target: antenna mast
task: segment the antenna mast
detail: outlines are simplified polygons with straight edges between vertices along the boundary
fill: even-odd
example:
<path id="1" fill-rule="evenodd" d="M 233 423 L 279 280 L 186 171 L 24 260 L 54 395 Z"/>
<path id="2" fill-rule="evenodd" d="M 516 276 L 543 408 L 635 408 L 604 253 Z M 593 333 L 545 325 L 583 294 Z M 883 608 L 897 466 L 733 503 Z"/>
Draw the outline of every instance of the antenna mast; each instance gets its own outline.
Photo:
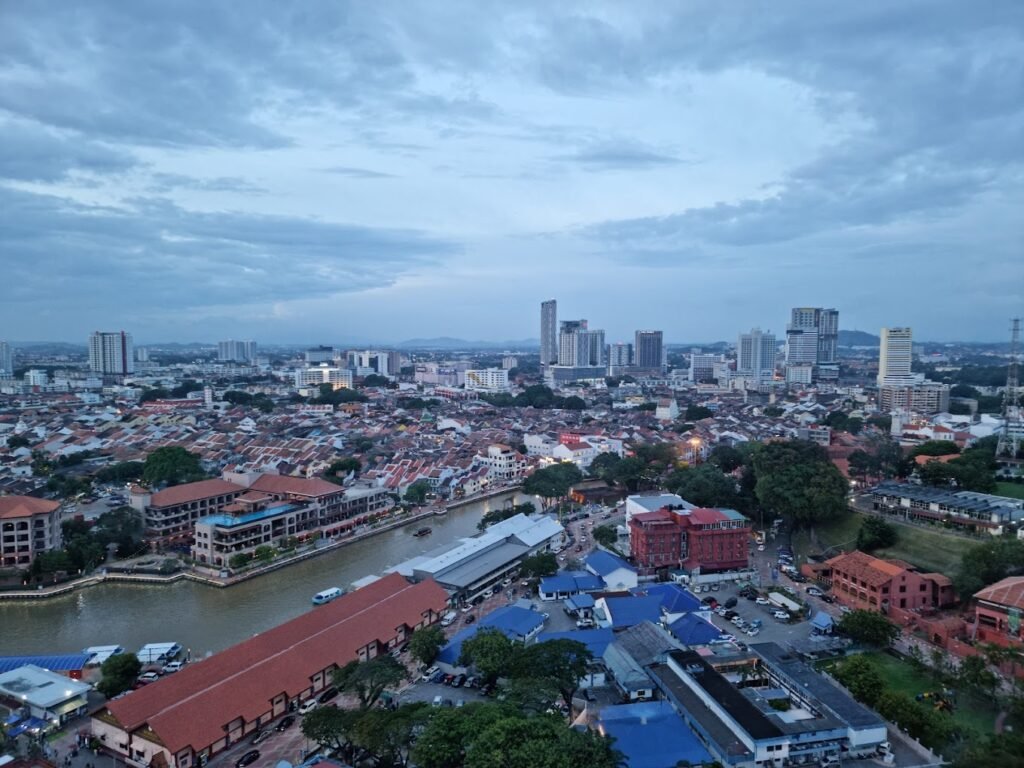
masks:
<path id="1" fill-rule="evenodd" d="M 1021 318 L 1012 318 L 1011 331 L 1010 354 L 1006 386 L 1004 391 L 1002 411 L 1003 424 L 999 434 L 996 457 L 1013 460 L 1017 458 L 1021 440 L 1024 435 L 1024 421 L 1022 421 L 1021 408 L 1018 401 L 1020 388 L 1019 377 L 1019 354 Z"/>

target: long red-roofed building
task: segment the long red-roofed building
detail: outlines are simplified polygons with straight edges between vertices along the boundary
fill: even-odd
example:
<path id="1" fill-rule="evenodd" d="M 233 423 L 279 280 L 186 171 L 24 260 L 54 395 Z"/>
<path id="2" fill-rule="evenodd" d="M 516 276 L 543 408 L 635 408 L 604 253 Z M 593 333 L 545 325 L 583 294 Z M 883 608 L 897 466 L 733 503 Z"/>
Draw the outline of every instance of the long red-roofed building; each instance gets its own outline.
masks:
<path id="1" fill-rule="evenodd" d="M 199 758 L 215 755 L 288 711 L 293 703 L 308 698 L 330 685 L 332 670 L 356 659 L 367 661 L 403 643 L 414 630 L 437 622 L 446 609 L 447 593 L 432 579 L 413 584 L 398 574 L 392 574 L 210 657 L 186 666 L 183 670 L 112 701 L 92 716 L 92 733 L 110 750 L 153 768 L 193 768 Z"/>

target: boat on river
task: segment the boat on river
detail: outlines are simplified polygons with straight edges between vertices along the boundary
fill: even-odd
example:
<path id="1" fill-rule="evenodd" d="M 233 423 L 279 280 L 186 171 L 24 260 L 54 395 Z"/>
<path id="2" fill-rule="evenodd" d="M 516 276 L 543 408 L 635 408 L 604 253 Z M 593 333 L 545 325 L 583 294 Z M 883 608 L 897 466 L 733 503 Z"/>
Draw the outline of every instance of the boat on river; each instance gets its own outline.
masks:
<path id="1" fill-rule="evenodd" d="M 322 605 L 331 602 L 344 594 L 344 590 L 338 587 L 333 587 L 319 592 L 313 596 L 312 601 L 313 605 Z"/>
<path id="2" fill-rule="evenodd" d="M 433 530 L 429 527 L 424 526 L 418 529 L 414 532 L 414 536 L 421 537 L 429 535 Z"/>

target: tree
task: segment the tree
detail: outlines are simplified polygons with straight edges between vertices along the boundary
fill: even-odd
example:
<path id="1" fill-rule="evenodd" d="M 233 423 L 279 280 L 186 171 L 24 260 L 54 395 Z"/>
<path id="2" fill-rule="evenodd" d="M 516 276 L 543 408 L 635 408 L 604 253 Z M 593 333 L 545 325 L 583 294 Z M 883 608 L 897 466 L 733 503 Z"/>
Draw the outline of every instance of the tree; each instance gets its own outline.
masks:
<path id="1" fill-rule="evenodd" d="M 430 666 L 437 657 L 440 651 L 447 642 L 443 630 L 437 626 L 431 626 L 416 630 L 412 635 L 409 641 L 409 651 L 411 656 L 425 666 Z"/>
<path id="2" fill-rule="evenodd" d="M 362 387 L 377 388 L 388 388 L 392 387 L 392 382 L 388 377 L 377 374 L 371 374 L 364 377 L 362 383 Z"/>
<path id="3" fill-rule="evenodd" d="M 582 732 L 567 728 L 560 719 L 545 717 L 526 718 L 520 715 L 499 720 L 474 738 L 465 751 L 465 768 L 491 768 L 496 765 L 505 768 L 575 768 L 579 766 L 590 768 L 613 768 L 622 765 L 622 755 L 614 750 L 609 739 L 593 731 Z"/>
<path id="4" fill-rule="evenodd" d="M 735 479 L 725 474 L 717 467 L 711 464 L 704 464 L 696 467 L 688 467 L 671 473 L 666 480 L 665 487 L 698 507 L 736 507 L 738 493 Z"/>
<path id="5" fill-rule="evenodd" d="M 251 562 L 253 558 L 252 553 L 240 552 L 232 555 L 229 559 L 228 564 L 231 569 L 236 570 L 243 568 Z"/>
<path id="6" fill-rule="evenodd" d="M 843 615 L 837 626 L 837 630 L 858 643 L 879 647 L 886 647 L 899 636 L 900 632 L 899 628 L 880 613 L 864 610 L 854 610 Z"/>
<path id="7" fill-rule="evenodd" d="M 13 435 L 7 438 L 7 449 L 12 452 L 17 449 L 22 448 L 26 448 L 30 446 L 30 440 L 24 435 Z"/>
<path id="8" fill-rule="evenodd" d="M 432 490 L 430 484 L 425 480 L 417 480 L 409 486 L 404 495 L 404 501 L 417 505 L 424 504 L 428 495 Z"/>
<path id="9" fill-rule="evenodd" d="M 109 465 L 98 470 L 95 474 L 95 479 L 100 482 L 124 482 L 141 478 L 144 470 L 144 463 L 139 461 L 127 461 Z"/>
<path id="10" fill-rule="evenodd" d="M 558 570 L 558 563 L 555 554 L 550 552 L 540 552 L 523 559 L 520 564 L 520 574 L 525 578 L 537 578 L 554 575 Z"/>
<path id="11" fill-rule="evenodd" d="M 167 446 L 158 448 L 148 455 L 144 465 L 142 478 L 146 484 L 152 487 L 167 485 L 175 485 L 204 478 L 206 474 L 201 467 L 199 455 L 191 453 L 179 446 Z"/>
<path id="12" fill-rule="evenodd" d="M 918 456 L 931 456 L 935 457 L 961 453 L 960 449 L 954 442 L 945 440 L 930 440 L 922 443 L 914 447 L 909 454 L 911 458 Z"/>
<path id="13" fill-rule="evenodd" d="M 957 679 L 960 685 L 972 688 L 992 696 L 999 684 L 999 679 L 988 667 L 984 656 L 966 656 L 961 662 L 957 670 Z"/>
<path id="14" fill-rule="evenodd" d="M 115 544 L 117 548 L 117 557 L 129 557 L 138 551 L 143 531 L 143 521 L 138 512 L 129 506 L 122 506 L 106 512 L 100 515 L 90 532 L 97 542 L 104 547 Z"/>
<path id="15" fill-rule="evenodd" d="M 304 736 L 315 743 L 333 750 L 344 750 L 351 741 L 351 732 L 357 720 L 358 712 L 344 710 L 336 707 L 320 707 L 303 716 L 300 728 Z"/>
<path id="16" fill-rule="evenodd" d="M 466 749 L 478 735 L 495 723 L 508 717 L 517 717 L 522 715 L 504 705 L 495 703 L 471 704 L 461 709 L 443 708 L 434 712 L 423 731 L 417 738 L 412 755 L 415 762 L 420 768 L 459 768 L 464 765 Z"/>
<path id="17" fill-rule="evenodd" d="M 525 502 L 522 504 L 516 504 L 490 510 L 485 513 L 477 525 L 477 529 L 481 531 L 492 525 L 520 514 L 530 515 L 536 513 L 536 505 L 532 502 Z"/>
<path id="18" fill-rule="evenodd" d="M 592 532 L 594 540 L 603 546 L 608 547 L 612 547 L 616 545 L 618 541 L 618 535 L 616 530 L 612 525 L 604 524 L 595 527 Z"/>
<path id="19" fill-rule="evenodd" d="M 970 549 L 962 555 L 960 566 L 953 580 L 958 594 L 965 598 L 969 597 L 984 587 L 1001 580 L 1024 569 L 1024 542 L 1014 538 L 995 538 Z"/>
<path id="20" fill-rule="evenodd" d="M 516 677 L 525 678 L 535 681 L 538 687 L 550 687 L 561 695 L 566 704 L 570 704 L 582 678 L 586 675 L 593 656 L 588 647 L 577 641 L 565 639 L 556 639 L 531 645 L 522 650 L 516 657 L 514 669 L 511 674 Z"/>
<path id="21" fill-rule="evenodd" d="M 253 396 L 247 392 L 236 390 L 229 390 L 224 393 L 222 397 L 223 400 L 233 405 L 240 406 L 247 406 L 252 404 L 253 400 Z"/>
<path id="22" fill-rule="evenodd" d="M 718 467 L 723 473 L 730 473 L 742 466 L 745 462 L 745 457 L 743 452 L 732 446 L 723 443 L 715 446 L 710 452 L 708 456 L 708 463 Z"/>
<path id="23" fill-rule="evenodd" d="M 336 460 L 330 464 L 325 473 L 325 475 L 337 478 L 346 476 L 351 473 L 358 473 L 361 468 L 361 463 L 357 458 L 349 456 Z"/>
<path id="24" fill-rule="evenodd" d="M 410 751 L 416 739 L 416 733 L 423 728 L 431 714 L 430 707 L 422 702 L 403 705 L 393 711 L 386 709 L 371 709 L 362 713 L 355 722 L 352 731 L 352 743 L 364 751 L 365 755 L 372 758 L 376 766 L 389 766 L 393 768 L 403 768 L 408 764 Z M 363 759 L 352 761 L 356 764 L 361 764 Z"/>
<path id="25" fill-rule="evenodd" d="M 867 517 L 861 525 L 858 534 L 856 546 L 860 551 L 868 552 L 893 546 L 897 542 L 899 535 L 896 527 L 880 517 Z"/>
<path id="26" fill-rule="evenodd" d="M 694 404 L 689 404 L 686 409 L 684 418 L 689 422 L 693 422 L 712 417 L 714 414 L 709 408 Z"/>
<path id="27" fill-rule="evenodd" d="M 586 409 L 586 402 L 578 396 L 573 395 L 565 398 L 561 405 L 562 409 L 569 410 L 574 410 L 581 411 Z"/>
<path id="28" fill-rule="evenodd" d="M 458 664 L 466 666 L 473 665 L 476 669 L 487 681 L 492 683 L 514 666 L 517 648 L 502 631 L 492 628 L 486 628 L 478 631 L 474 636 L 463 642 Z"/>
<path id="29" fill-rule="evenodd" d="M 823 448 L 807 441 L 794 441 L 759 444 L 752 449 L 752 462 L 756 480 L 755 493 L 760 504 L 773 513 L 786 519 L 796 528 L 804 528 L 846 514 L 848 483 L 838 469 L 829 459 Z"/>
<path id="30" fill-rule="evenodd" d="M 835 676 L 850 692 L 856 699 L 870 707 L 874 706 L 885 689 L 885 681 L 875 665 L 867 657 L 858 654 L 850 657 L 841 663 L 835 670 Z"/>
<path id="31" fill-rule="evenodd" d="M 255 548 L 253 555 L 256 560 L 265 563 L 269 562 L 274 559 L 275 553 L 274 548 L 268 545 L 260 545 Z"/>
<path id="32" fill-rule="evenodd" d="M 358 697 L 362 709 L 367 709 L 375 704 L 386 688 L 395 686 L 408 677 L 406 669 L 391 655 L 382 655 L 363 662 L 355 660 L 334 671 L 333 678 L 334 683 L 340 691 L 353 693 Z"/>
<path id="33" fill-rule="evenodd" d="M 566 497 L 573 484 L 580 482 L 583 478 L 582 473 L 574 463 L 565 462 L 538 469 L 523 482 L 523 493 L 538 496 L 548 501 L 560 499 Z"/>
<path id="34" fill-rule="evenodd" d="M 141 671 L 141 664 L 137 656 L 133 653 L 123 653 L 110 656 L 102 663 L 101 668 L 102 679 L 96 687 L 99 692 L 109 699 L 132 688 Z"/>

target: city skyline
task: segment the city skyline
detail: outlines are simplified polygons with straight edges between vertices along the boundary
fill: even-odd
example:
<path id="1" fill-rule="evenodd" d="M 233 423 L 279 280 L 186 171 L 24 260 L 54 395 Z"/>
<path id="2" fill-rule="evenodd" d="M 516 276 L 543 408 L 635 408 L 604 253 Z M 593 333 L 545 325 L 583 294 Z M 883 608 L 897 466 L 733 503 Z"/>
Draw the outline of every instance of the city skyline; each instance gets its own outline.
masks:
<path id="1" fill-rule="evenodd" d="M 337 337 L 397 343 L 412 335 L 496 339 L 536 338 L 535 304 L 552 294 L 565 306 L 598 308 L 608 339 L 627 340 L 637 327 L 663 328 L 666 340 L 729 339 L 742 327 L 783 327 L 788 306 L 840 307 L 845 328 L 873 332 L 888 324 L 912 325 L 921 339 L 998 341 L 1024 304 L 1020 172 L 1024 154 L 1017 84 L 1024 76 L 1020 5 L 996 1 L 980 11 L 955 2 L 821 9 L 816 5 L 718 7 L 519 4 L 494 8 L 468 3 L 400 8 L 310 2 L 296 15 L 284 4 L 257 4 L 245 15 L 188 3 L 163 8 L 155 25 L 152 7 L 99 2 L 75 8 L 51 3 L 17 4 L 4 14 L 5 61 L 0 68 L 0 244 L 7 288 L 0 312 L 0 336 L 11 339 L 74 339 L 79 327 L 125 327 L 147 342 L 254 337 L 266 344 Z"/>

